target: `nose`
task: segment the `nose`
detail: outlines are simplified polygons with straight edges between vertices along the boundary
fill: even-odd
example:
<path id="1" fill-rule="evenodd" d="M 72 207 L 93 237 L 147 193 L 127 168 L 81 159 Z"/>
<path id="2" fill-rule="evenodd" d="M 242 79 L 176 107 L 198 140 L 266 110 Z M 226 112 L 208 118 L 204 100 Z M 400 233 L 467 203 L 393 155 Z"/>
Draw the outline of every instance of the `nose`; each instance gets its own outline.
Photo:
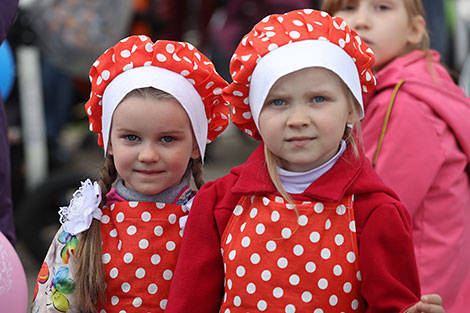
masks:
<path id="1" fill-rule="evenodd" d="M 349 26 L 357 31 L 365 30 L 370 28 L 371 26 L 371 22 L 367 7 L 363 5 L 359 5 L 358 7 L 346 20 Z"/>
<path id="2" fill-rule="evenodd" d="M 287 123 L 288 126 L 294 128 L 306 127 L 310 124 L 310 120 L 306 111 L 300 106 L 295 106 L 290 109 L 290 110 L 288 118 Z"/>
<path id="3" fill-rule="evenodd" d="M 139 152 L 138 156 L 138 160 L 141 162 L 147 163 L 156 162 L 160 159 L 160 157 L 157 145 L 152 143 L 151 144 L 149 143 L 150 144 L 145 144 Z"/>

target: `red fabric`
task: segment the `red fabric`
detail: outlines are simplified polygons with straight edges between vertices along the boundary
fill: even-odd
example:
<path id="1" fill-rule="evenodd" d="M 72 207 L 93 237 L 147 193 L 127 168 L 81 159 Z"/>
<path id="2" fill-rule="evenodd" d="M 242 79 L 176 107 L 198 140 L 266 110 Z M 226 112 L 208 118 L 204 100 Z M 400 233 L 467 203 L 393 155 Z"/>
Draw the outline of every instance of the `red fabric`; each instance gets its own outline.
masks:
<path id="1" fill-rule="evenodd" d="M 358 251 L 356 236 L 352 195 L 346 196 L 339 202 L 295 202 L 295 210 L 280 197 L 272 195 L 268 197 L 243 197 L 236 207 L 222 238 L 222 247 L 226 282 L 224 299 L 221 312 L 256 312 L 309 312 L 322 310 L 327 313 L 333 310 L 344 312 L 350 311 L 363 312 L 363 302 L 360 293 L 361 276 L 357 257 Z"/>
<path id="2" fill-rule="evenodd" d="M 222 90 L 227 84 L 223 78 L 217 74 L 214 64 L 193 46 L 189 43 L 164 40 L 159 40 L 154 43 L 149 37 L 142 35 L 135 35 L 124 39 L 104 52 L 94 63 L 90 70 L 91 92 L 90 99 L 84 104 L 90 120 L 90 130 L 98 134 L 98 144 L 103 148 L 102 127 L 102 113 L 101 100 L 104 92 L 109 83 L 117 76 L 128 69 L 146 66 L 154 66 L 164 68 L 185 76 L 187 80 L 191 82 L 203 101 L 208 121 L 208 138 L 211 142 L 228 126 L 228 107 L 221 98 Z"/>
<path id="3" fill-rule="evenodd" d="M 375 85 L 375 80 L 370 68 L 374 62 L 374 56 L 372 51 L 360 38 L 355 31 L 349 28 L 341 17 L 332 17 L 325 12 L 309 9 L 292 11 L 284 14 L 275 14 L 267 16 L 257 24 L 248 34 L 244 36 L 234 53 L 230 63 L 230 71 L 233 81 L 224 91 L 224 97 L 232 106 L 232 122 L 243 131 L 255 139 L 260 140 L 260 135 L 251 116 L 248 98 L 249 93 L 251 76 L 259 60 L 271 51 L 292 42 L 307 40 L 326 40 L 341 47 L 355 62 L 363 91 L 367 92 L 373 89 Z"/>
<path id="4" fill-rule="evenodd" d="M 103 208 L 103 216 L 101 220 L 101 230 L 103 241 L 103 263 L 107 285 L 106 292 L 106 302 L 98 307 L 98 311 L 105 309 L 107 313 L 130 312 L 164 312 L 166 307 L 168 294 L 180 247 L 182 232 L 179 226 L 178 220 L 187 214 L 180 205 L 172 204 L 144 202 L 119 202 Z"/>
<path id="5" fill-rule="evenodd" d="M 361 292 L 366 304 L 366 313 L 393 313 L 400 312 L 417 302 L 420 295 L 419 281 L 414 256 L 409 214 L 392 190 L 384 185 L 363 155 L 360 159 L 353 159 L 350 146 L 330 170 L 307 188 L 303 194 L 292 195 L 296 201 L 329 201 L 338 202 L 346 195 L 354 194 L 356 227 L 359 250 L 359 264 L 363 279 Z M 277 194 L 268 174 L 264 160 L 263 143 L 250 157 L 246 163 L 233 169 L 229 174 L 213 182 L 206 183 L 195 197 L 186 228 L 181 250 L 170 292 L 166 313 L 186 312 L 203 313 L 218 312 L 221 304 L 223 295 L 224 271 L 220 248 L 221 237 L 236 205 L 243 195 L 262 195 Z"/>

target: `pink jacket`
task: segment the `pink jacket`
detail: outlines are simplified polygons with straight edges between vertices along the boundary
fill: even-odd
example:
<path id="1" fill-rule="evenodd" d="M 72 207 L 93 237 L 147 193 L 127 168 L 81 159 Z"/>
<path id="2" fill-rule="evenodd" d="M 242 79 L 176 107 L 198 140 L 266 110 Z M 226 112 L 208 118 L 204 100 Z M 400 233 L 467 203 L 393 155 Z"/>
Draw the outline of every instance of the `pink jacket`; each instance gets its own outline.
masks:
<path id="1" fill-rule="evenodd" d="M 371 160 L 373 158 L 387 107 L 396 83 L 402 78 L 406 81 L 397 94 L 381 150 L 375 168 L 386 184 L 396 191 L 412 216 L 414 243 L 423 294 L 438 292 L 442 297 L 447 313 L 466 312 L 470 306 L 470 222 L 470 190 L 469 171 L 470 149 L 470 101 L 439 63 L 439 53 L 431 51 L 435 79 L 430 74 L 424 53 L 420 51 L 414 51 L 393 61 L 376 74 L 378 84 L 374 93 L 365 98 L 365 117 L 362 124 L 366 154 Z"/>

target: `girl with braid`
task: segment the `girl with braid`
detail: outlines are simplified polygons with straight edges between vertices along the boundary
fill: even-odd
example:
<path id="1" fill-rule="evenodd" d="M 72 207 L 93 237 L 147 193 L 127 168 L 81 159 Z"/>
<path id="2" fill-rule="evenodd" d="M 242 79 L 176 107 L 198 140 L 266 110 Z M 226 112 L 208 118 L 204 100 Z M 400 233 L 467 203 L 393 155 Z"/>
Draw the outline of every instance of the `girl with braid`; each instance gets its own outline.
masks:
<path id="1" fill-rule="evenodd" d="M 183 226 L 188 213 L 188 208 L 195 193 L 190 187 L 191 175 L 197 188 L 202 186 L 202 164 L 206 144 L 213 140 L 226 128 L 228 121 L 228 107 L 221 98 L 221 91 L 227 84 L 217 73 L 213 64 L 201 53 L 189 43 L 160 40 L 154 43 L 147 36 L 132 36 L 122 40 L 102 54 L 90 69 L 91 95 L 85 107 L 90 120 L 90 130 L 98 134 L 98 144 L 104 148 L 105 161 L 98 182 L 85 181 L 75 193 L 68 207 L 62 207 L 59 212 L 62 225 L 54 238 L 38 276 L 31 312 L 161 312 L 165 310 L 171 280 L 179 252 Z"/>

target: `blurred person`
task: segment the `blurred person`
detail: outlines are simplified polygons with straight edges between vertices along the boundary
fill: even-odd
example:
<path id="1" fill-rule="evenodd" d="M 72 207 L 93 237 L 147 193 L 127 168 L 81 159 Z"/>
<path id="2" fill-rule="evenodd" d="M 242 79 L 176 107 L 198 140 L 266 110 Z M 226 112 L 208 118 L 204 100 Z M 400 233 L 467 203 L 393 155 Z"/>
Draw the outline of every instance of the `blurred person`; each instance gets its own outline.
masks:
<path id="1" fill-rule="evenodd" d="M 444 308 L 450 313 L 466 312 L 470 306 L 470 207 L 470 175 L 469 171 L 470 149 L 470 100 L 454 82 L 441 64 L 439 53 L 430 49 L 423 6 L 420 0 L 324 0 L 323 9 L 336 16 L 343 17 L 350 27 L 356 30 L 374 52 L 376 59 L 373 69 L 377 82 L 376 89 L 364 99 L 366 116 L 362 124 L 366 155 L 372 160 L 376 170 L 386 184 L 396 191 L 412 216 L 414 245 L 423 293 L 438 293 L 442 296 Z"/>
<path id="2" fill-rule="evenodd" d="M 14 226 L 13 211 L 11 195 L 10 168 L 10 158 L 8 138 L 8 126 L 2 97 L 0 95 L 0 230 L 14 246 L 15 244 L 16 236 Z M 9 29 L 15 17 L 18 6 L 18 0 L 2 0 L 0 3 L 0 44 L 5 40 Z"/>
<path id="3" fill-rule="evenodd" d="M 85 181 L 73 197 L 69 206 L 60 208 L 61 226 L 52 242 L 38 276 L 32 312 L 164 312 L 173 271 L 178 257 L 184 221 L 188 213 L 187 208 L 195 193 L 190 186 L 192 176 L 196 188 L 202 187 L 202 163 L 205 155 L 206 145 L 222 133 L 228 124 L 228 106 L 221 98 L 222 88 L 228 84 L 217 74 L 214 65 L 190 43 L 164 40 L 153 42 L 148 36 L 136 35 L 124 39 L 108 49 L 94 62 L 90 71 L 91 93 L 85 108 L 89 118 L 90 130 L 98 134 L 98 144 L 104 148 L 104 162 L 98 182 Z"/>

